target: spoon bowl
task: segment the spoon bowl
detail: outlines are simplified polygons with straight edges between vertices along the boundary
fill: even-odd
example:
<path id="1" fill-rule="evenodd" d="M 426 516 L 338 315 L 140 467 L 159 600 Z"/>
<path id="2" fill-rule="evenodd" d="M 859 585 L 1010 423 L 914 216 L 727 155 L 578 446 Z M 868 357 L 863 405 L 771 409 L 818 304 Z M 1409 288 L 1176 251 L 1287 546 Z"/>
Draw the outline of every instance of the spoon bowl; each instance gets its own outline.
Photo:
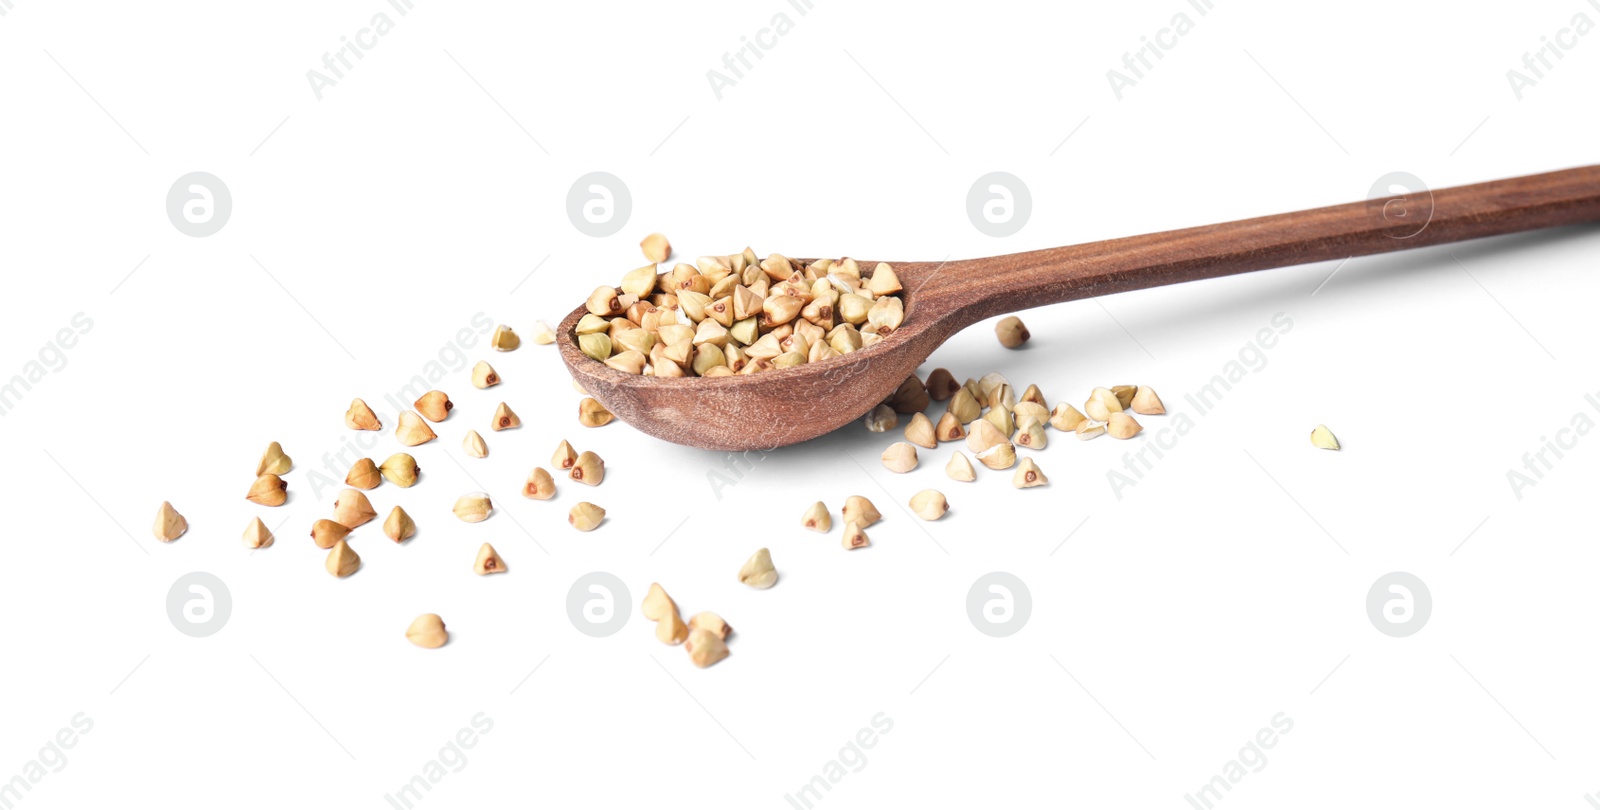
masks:
<path id="1" fill-rule="evenodd" d="M 1026 253 L 951 262 L 889 262 L 903 283 L 904 324 L 874 345 L 830 360 L 748 375 L 664 378 L 626 373 L 587 357 L 577 345 L 575 326 L 587 309 L 577 307 L 556 329 L 559 352 L 577 383 L 616 416 L 646 433 L 674 443 L 722 451 L 766 450 L 816 438 L 859 418 L 889 396 L 950 336 L 983 318 L 1064 301 L 1297 264 L 1324 261 L 1600 220 L 1600 167 L 1586 167 L 1439 190 L 1412 192 L 1330 207 Z"/>
<path id="2" fill-rule="evenodd" d="M 646 433 L 674 443 L 716 450 L 774 449 L 821 436 L 863 416 L 891 393 L 958 328 L 940 318 L 919 318 L 919 287 L 940 268 L 940 263 L 891 263 L 906 290 L 902 295 L 906 315 L 904 325 L 874 345 L 826 362 L 812 363 L 750 375 L 738 375 L 707 379 L 694 377 L 660 378 L 618 371 L 583 354 L 576 341 L 576 324 L 588 310 L 579 305 L 556 329 L 560 353 L 578 384 L 620 419 Z"/>

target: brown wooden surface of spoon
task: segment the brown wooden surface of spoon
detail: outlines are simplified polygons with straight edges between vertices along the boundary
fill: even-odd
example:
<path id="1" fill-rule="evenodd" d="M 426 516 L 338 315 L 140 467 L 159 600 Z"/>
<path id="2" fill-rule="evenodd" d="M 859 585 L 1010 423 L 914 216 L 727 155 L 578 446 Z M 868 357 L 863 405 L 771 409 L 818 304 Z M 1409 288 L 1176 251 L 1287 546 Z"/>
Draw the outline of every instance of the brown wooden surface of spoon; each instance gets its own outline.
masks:
<path id="1" fill-rule="evenodd" d="M 889 261 L 904 284 L 905 323 L 872 347 L 827 361 L 757 374 L 715 378 L 662 378 L 624 373 L 586 357 L 576 345 L 575 325 L 586 310 L 580 305 L 556 329 L 561 355 L 578 384 L 622 420 L 647 433 L 675 443 L 717 450 L 771 449 L 818 437 L 861 417 L 891 393 L 951 335 L 983 318 L 1066 301 L 1271 268 L 1365 255 L 1600 220 L 1600 166 L 1568 170 L 1147 235 L 995 257 L 939 263 Z"/>

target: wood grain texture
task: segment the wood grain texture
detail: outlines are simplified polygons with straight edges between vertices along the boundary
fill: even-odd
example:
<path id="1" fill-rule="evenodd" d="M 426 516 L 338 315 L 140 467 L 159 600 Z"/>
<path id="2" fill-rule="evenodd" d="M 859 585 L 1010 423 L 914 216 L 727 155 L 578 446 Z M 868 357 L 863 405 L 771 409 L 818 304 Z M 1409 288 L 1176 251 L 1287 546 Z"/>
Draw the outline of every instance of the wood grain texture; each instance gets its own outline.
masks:
<path id="1" fill-rule="evenodd" d="M 717 378 L 656 378 L 619 372 L 581 354 L 574 329 L 585 308 L 575 309 L 556 329 L 561 356 L 579 384 L 623 421 L 666 441 L 716 450 L 770 449 L 818 437 L 860 417 L 888 395 L 950 336 L 977 321 L 997 315 L 1060 302 L 1259 270 L 1412 248 L 1600 220 L 1600 166 L 1556 172 L 1232 222 L 1018 254 L 943 263 L 891 261 L 905 288 L 906 320 L 901 328 L 874 346 L 830 361 L 757 374 Z"/>

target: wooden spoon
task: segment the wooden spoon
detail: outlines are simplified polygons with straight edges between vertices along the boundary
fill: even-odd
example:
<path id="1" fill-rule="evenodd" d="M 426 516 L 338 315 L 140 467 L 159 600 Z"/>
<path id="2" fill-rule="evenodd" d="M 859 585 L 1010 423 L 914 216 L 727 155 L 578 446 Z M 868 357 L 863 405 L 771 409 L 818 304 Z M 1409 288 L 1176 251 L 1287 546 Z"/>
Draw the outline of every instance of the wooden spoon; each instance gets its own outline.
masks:
<path id="1" fill-rule="evenodd" d="M 771 449 L 818 437 L 863 416 L 891 393 L 949 337 L 977 321 L 1000 314 L 1067 301 L 1271 268 L 1351 257 L 1600 220 L 1600 165 L 1122 239 L 987 258 L 946 262 L 890 262 L 904 285 L 905 321 L 901 327 L 875 345 L 832 360 L 755 374 L 715 378 L 661 378 L 625 373 L 586 357 L 576 344 L 575 325 L 586 311 L 581 305 L 562 321 L 556 333 L 561 354 L 577 383 L 615 415 L 644 432 L 675 443 L 717 450 Z"/>

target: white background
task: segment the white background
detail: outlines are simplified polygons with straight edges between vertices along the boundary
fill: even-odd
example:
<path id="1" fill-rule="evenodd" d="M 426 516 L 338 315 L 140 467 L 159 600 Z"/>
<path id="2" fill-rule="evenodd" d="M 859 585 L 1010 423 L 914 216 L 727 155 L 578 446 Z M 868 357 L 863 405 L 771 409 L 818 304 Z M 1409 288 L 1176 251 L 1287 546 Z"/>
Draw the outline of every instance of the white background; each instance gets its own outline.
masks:
<path id="1" fill-rule="evenodd" d="M 1294 726 L 1224 798 L 1231 807 L 1583 806 L 1596 772 L 1592 497 L 1600 440 L 1584 438 L 1518 499 L 1506 474 L 1592 406 L 1596 229 L 1583 228 L 1376 257 L 1307 266 L 1033 310 L 1027 349 L 1003 351 L 985 322 L 960 335 L 931 359 L 963 378 L 993 371 L 1078 403 L 1093 385 L 1150 384 L 1196 425 L 1138 485 L 1114 493 L 1106 474 L 1176 417 L 1151 417 L 1140 440 L 1080 442 L 1057 432 L 1038 458 L 1052 485 L 1019 492 L 999 473 L 963 485 L 943 477 L 944 449 L 900 477 L 875 462 L 893 436 L 851 428 L 762 460 L 719 500 L 705 477 L 723 457 L 659 442 L 622 425 L 582 429 L 564 370 L 550 346 L 494 355 L 479 338 L 441 384 L 459 407 L 419 456 L 421 484 L 369 493 L 380 512 L 403 503 L 422 533 L 397 547 L 369 524 L 351 538 L 366 564 L 347 581 L 328 577 L 306 531 L 335 498 L 308 478 L 350 436 L 340 418 L 352 396 L 382 405 L 481 312 L 524 333 L 640 263 L 636 240 L 659 229 L 687 256 L 741 250 L 913 261 L 1014 252 L 1361 199 L 1380 174 L 1407 170 L 1435 188 L 1592 163 L 1600 35 L 1583 37 L 1519 102 L 1504 76 L 1589 4 L 1542 0 L 1478 11 L 1459 4 L 1218 2 L 1204 18 L 1185 3 L 884 5 L 821 0 L 803 17 L 785 3 L 451 4 L 423 0 L 318 101 L 305 76 L 386 2 L 12 4 L 0 21 L 0 266 L 5 270 L 0 381 L 20 372 L 81 311 L 94 326 L 1 420 L 0 608 L 6 618 L 0 780 L 10 780 L 79 711 L 94 725 L 18 806 L 379 807 L 481 711 L 494 725 L 421 806 L 782 806 L 880 712 L 894 723 L 820 806 L 1181 806 L 1280 711 Z M 660 580 L 686 611 L 719 610 L 737 629 L 729 660 L 702 672 L 654 639 L 636 604 Z M 1015 173 L 1032 189 L 1032 217 L 1015 237 L 984 237 L 965 217 L 967 187 L 991 170 Z M 632 189 L 632 219 L 611 238 L 584 237 L 566 218 L 566 189 L 588 171 L 611 171 Z M 163 208 L 172 181 L 191 170 L 215 173 L 233 193 L 231 221 L 207 239 L 179 234 Z M 1022 632 L 996 640 L 974 630 L 964 604 L 974 579 L 998 569 L 1026 581 L 1035 607 Z M 1432 592 L 1433 617 L 1409 639 L 1380 635 L 1365 612 L 1368 587 L 1391 570 L 1417 574 Z M 565 615 L 568 586 L 595 570 L 616 573 L 631 590 L 629 625 L 604 640 L 579 634 Z M 209 639 L 179 634 L 165 612 L 167 588 L 189 571 L 215 573 L 232 592 L 232 618 Z M 516 492 L 562 437 L 608 460 L 605 484 L 534 503 Z M 857 553 L 797 526 L 805 505 L 866 494 L 887 516 Z M 1206 416 L 1184 404 L 1279 312 L 1293 327 Z M 1105 74 L 1182 10 L 1196 26 L 1119 102 Z M 718 101 L 705 75 L 781 11 L 795 26 Z M 243 500 L 261 449 L 275 439 L 296 459 L 286 507 L 263 509 Z M 733 575 L 757 547 L 769 545 L 783 578 L 772 591 L 749 591 Z M 442 613 L 453 642 L 428 652 L 402 638 L 413 615 Z M 478 481 L 499 507 L 483 524 L 460 524 L 448 508 Z M 925 486 L 945 490 L 953 511 L 925 525 L 899 507 Z M 162 499 L 188 515 L 189 534 L 161 545 L 148 528 Z M 611 510 L 600 531 L 577 534 L 564 514 L 580 498 Z M 251 554 L 238 535 L 253 515 L 279 528 L 277 545 Z M 482 579 L 469 570 L 481 541 L 498 547 L 510 573 Z M 470 388 L 466 368 L 487 357 L 507 381 L 489 392 Z M 526 424 L 502 435 L 484 429 L 503 398 Z M 1346 443 L 1339 454 L 1314 450 L 1305 436 L 1320 421 Z M 466 428 L 485 433 L 491 456 L 471 461 L 458 448 Z M 367 454 L 379 461 L 399 448 L 388 431 Z"/>

